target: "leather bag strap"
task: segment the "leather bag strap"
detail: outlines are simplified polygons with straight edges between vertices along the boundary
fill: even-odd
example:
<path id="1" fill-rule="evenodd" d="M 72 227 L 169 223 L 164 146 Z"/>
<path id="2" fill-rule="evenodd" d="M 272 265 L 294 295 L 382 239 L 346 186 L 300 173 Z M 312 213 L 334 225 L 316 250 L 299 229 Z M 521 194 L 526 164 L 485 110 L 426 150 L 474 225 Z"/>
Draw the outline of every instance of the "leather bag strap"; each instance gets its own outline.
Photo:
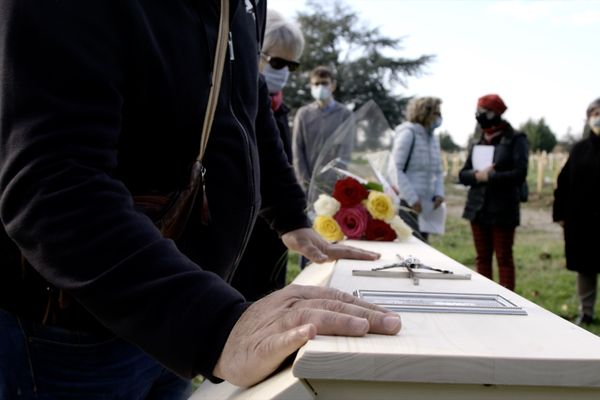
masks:
<path id="1" fill-rule="evenodd" d="M 197 159 L 201 162 L 205 153 L 217 105 L 227 50 L 229 30 L 229 0 L 221 0 L 220 20 L 213 69 L 211 76 L 211 84 L 207 106 L 201 136 L 199 153 Z"/>

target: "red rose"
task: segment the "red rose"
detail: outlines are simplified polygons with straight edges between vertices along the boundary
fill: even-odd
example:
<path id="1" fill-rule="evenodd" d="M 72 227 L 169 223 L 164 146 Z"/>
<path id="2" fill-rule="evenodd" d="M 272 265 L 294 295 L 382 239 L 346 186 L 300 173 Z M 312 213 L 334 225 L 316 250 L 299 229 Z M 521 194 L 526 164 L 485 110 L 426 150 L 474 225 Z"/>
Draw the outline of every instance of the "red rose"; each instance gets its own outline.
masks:
<path id="1" fill-rule="evenodd" d="M 365 207 L 361 205 L 358 205 L 354 207 L 343 207 L 337 212 L 334 218 L 338 223 L 343 233 L 350 239 L 360 239 L 363 235 L 367 226 L 369 216 Z"/>
<path id="2" fill-rule="evenodd" d="M 342 207 L 351 207 L 360 204 L 362 200 L 366 199 L 368 196 L 368 190 L 363 187 L 355 178 L 348 177 L 347 178 L 341 179 L 336 182 L 333 194 L 333 197 L 341 203 Z"/>
<path id="3" fill-rule="evenodd" d="M 371 219 L 368 223 L 366 229 L 365 234 L 367 240 L 378 241 L 392 241 L 396 239 L 397 235 L 390 225 L 384 221 L 375 219 Z"/>

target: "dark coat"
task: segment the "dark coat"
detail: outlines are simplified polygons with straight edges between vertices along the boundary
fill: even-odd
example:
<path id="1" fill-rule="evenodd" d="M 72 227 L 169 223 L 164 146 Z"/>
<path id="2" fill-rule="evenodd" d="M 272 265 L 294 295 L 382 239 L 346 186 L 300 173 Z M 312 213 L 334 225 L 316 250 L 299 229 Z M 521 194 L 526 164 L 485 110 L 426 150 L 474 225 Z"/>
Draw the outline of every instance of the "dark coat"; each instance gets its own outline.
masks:
<path id="1" fill-rule="evenodd" d="M 284 149 L 290 163 L 292 163 L 292 149 L 291 144 L 292 134 L 290 130 L 289 119 L 289 114 L 290 110 L 288 106 L 283 102 L 278 109 L 274 111 L 274 115 L 278 129 L 280 133 L 280 137 L 282 141 Z"/>
<path id="2" fill-rule="evenodd" d="M 168 193 L 187 184 L 190 166 L 198 154 L 200 135 L 207 102 L 218 23 L 218 0 L 107 0 L 3 0 L 0 15 L 0 235 L 0 308 L 10 303 L 18 313 L 36 312 L 32 286 L 21 281 L 20 251 L 44 279 L 68 293 L 106 328 L 136 345 L 179 374 L 190 377 L 200 373 L 209 377 L 234 324 L 249 303 L 225 282 L 232 277 L 259 211 L 279 233 L 310 225 L 303 211 L 306 201 L 282 150 L 266 91 L 259 95 L 258 58 L 267 2 L 231 0 L 231 37 L 216 114 L 205 158 L 207 195 L 212 219 L 210 226 L 201 225 L 196 209 L 178 243 L 163 238 L 150 219 L 134 207 L 131 194 Z"/>
<path id="3" fill-rule="evenodd" d="M 600 224 L 600 137 L 592 133 L 590 136 L 576 144 L 572 150 L 567 162 L 558 176 L 557 187 L 554 193 L 553 216 L 554 221 L 564 221 L 565 252 L 568 269 L 581 272 L 594 273 L 600 273 L 600 262 L 596 250 L 598 243 L 598 228 Z"/>
<path id="4" fill-rule="evenodd" d="M 275 290 L 282 288 L 285 284 L 288 249 L 283 243 L 277 232 L 272 229 L 266 220 L 259 218 L 254 226 L 251 236 L 243 256 L 237 268 L 232 281 L 232 286 L 241 292 L 246 299 L 254 301 L 261 298 Z M 291 144 L 291 135 L 289 127 L 289 109 L 283 102 L 274 113 L 274 115 L 284 150 L 290 164 L 292 159 Z"/>
<path id="5" fill-rule="evenodd" d="M 470 186 L 463 214 L 464 218 L 476 223 L 493 224 L 509 227 L 517 227 L 520 222 L 520 192 L 522 185 L 526 178 L 528 166 L 528 142 L 525 134 L 513 130 L 508 124 L 503 133 L 491 142 L 495 148 L 493 161 L 495 165 L 495 171 L 490 173 L 488 182 L 478 183 L 475 178 L 475 172 L 472 166 L 472 155 L 473 147 L 470 148 L 467 159 L 459 175 L 459 179 L 462 184 Z M 484 144 L 482 138 L 478 144 Z"/>

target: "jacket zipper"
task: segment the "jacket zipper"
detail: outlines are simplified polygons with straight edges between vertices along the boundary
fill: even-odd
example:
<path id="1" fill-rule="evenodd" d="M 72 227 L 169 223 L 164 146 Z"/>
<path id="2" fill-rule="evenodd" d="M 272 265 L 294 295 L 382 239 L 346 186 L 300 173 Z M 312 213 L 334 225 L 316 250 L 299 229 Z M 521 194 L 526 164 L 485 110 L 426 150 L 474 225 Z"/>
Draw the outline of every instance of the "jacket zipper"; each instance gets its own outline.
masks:
<path id="1" fill-rule="evenodd" d="M 250 151 L 249 137 L 248 133 L 237 117 L 232 104 L 233 80 L 233 62 L 235 59 L 233 49 L 233 42 L 232 33 L 230 30 L 228 43 L 229 47 L 229 69 L 228 73 L 229 83 L 229 92 L 228 104 L 230 112 L 239 128 L 246 148 L 248 152 L 249 160 L 252 160 L 252 155 Z M 234 268 L 231 274 L 233 276 L 242 257 L 249 239 L 251 230 L 250 227 L 250 222 L 256 218 L 254 217 L 255 211 L 255 206 L 253 202 L 251 202 L 252 206 L 250 208 L 249 219 L 245 225 L 244 233 L 243 237 L 242 244 L 234 260 Z M 248 180 L 251 186 L 251 193 L 255 195 L 256 193 L 256 189 L 253 177 L 249 167 L 248 176 Z"/>

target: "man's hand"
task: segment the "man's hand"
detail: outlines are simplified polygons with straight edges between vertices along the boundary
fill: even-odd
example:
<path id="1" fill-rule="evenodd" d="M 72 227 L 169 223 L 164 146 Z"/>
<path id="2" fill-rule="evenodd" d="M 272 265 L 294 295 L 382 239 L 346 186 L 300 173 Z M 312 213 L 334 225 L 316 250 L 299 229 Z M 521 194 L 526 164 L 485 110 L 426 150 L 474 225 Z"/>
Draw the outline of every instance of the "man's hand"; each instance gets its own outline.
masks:
<path id="1" fill-rule="evenodd" d="M 433 206 L 434 209 L 436 209 L 444 202 L 444 198 L 440 196 L 434 196 L 433 201 L 434 205 Z"/>
<path id="2" fill-rule="evenodd" d="M 401 321 L 398 314 L 388 312 L 384 309 L 361 300 L 347 293 L 334 289 L 322 287 L 290 285 L 254 303 L 243 313 L 231 332 L 213 372 L 214 376 L 224 379 L 237 386 L 246 387 L 258 383 L 276 370 L 285 359 L 318 334 L 325 335 L 362 336 L 368 333 L 395 335 L 401 329 Z"/>
<path id="3" fill-rule="evenodd" d="M 329 243 L 320 236 L 317 232 L 310 228 L 302 228 L 284 234 L 281 238 L 283 242 L 288 248 L 301 254 L 313 262 L 320 263 L 336 260 L 341 258 L 363 260 L 375 260 L 379 258 L 380 254 L 349 246 Z"/>

